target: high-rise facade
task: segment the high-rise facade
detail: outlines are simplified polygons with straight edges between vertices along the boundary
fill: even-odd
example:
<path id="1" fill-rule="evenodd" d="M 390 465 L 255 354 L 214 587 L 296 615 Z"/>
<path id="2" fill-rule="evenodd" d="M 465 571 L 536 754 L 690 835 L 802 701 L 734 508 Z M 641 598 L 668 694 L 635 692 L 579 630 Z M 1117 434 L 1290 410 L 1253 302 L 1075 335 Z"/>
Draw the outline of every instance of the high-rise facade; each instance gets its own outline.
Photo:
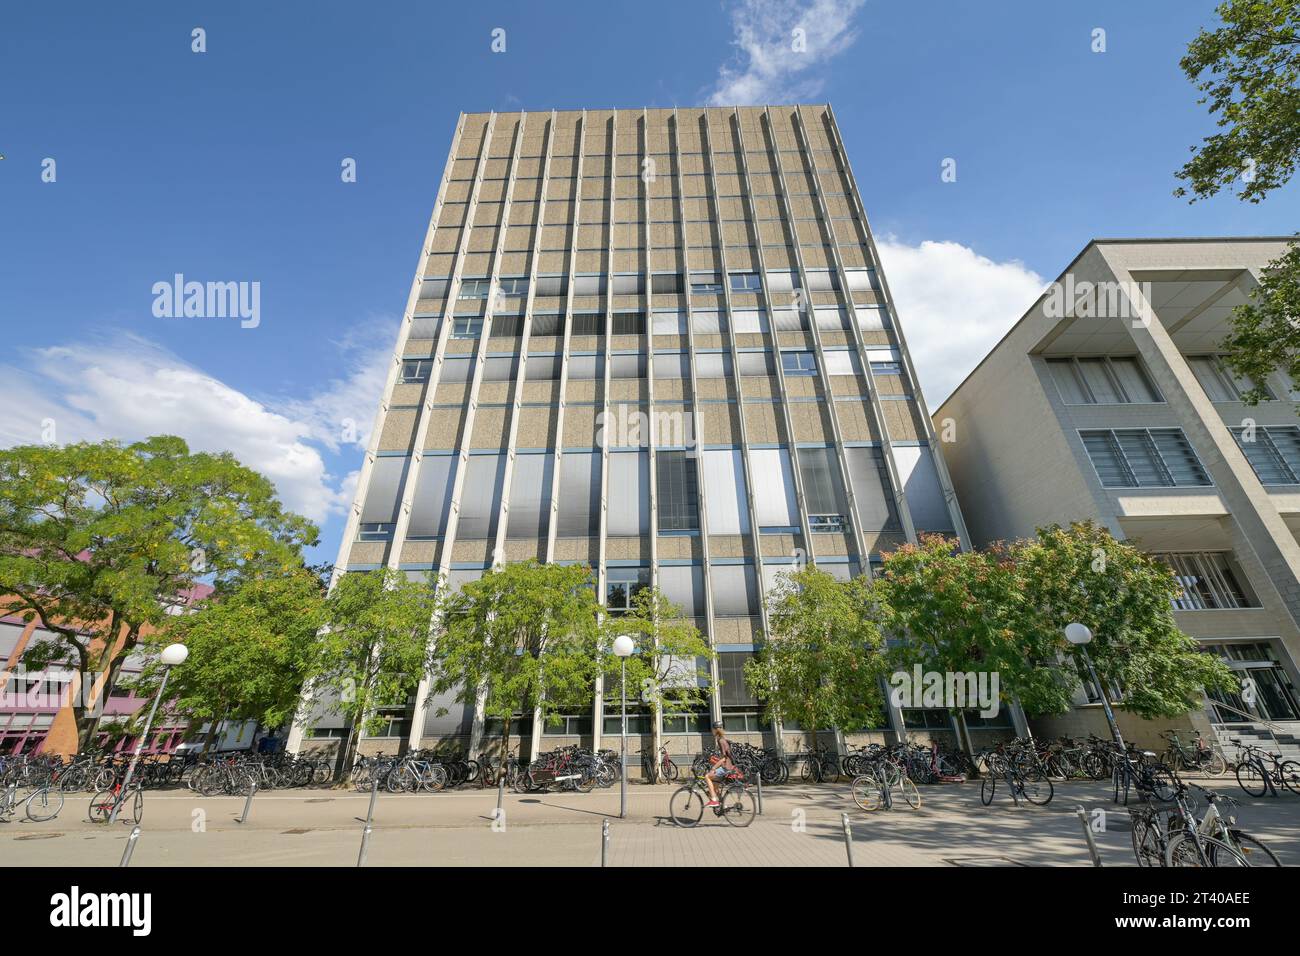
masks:
<path id="1" fill-rule="evenodd" d="M 340 572 L 391 567 L 458 587 L 500 563 L 526 559 L 591 565 L 600 597 L 614 614 L 640 586 L 655 585 L 694 619 L 717 651 L 715 691 L 708 712 L 664 716 L 662 732 L 691 737 L 721 718 L 735 734 L 762 733 L 757 703 L 741 672 L 765 629 L 764 594 L 779 573 L 807 560 L 840 577 L 871 573 L 873 559 L 926 530 L 966 536 L 830 106 L 821 105 L 461 114 L 442 179 L 339 557 Z M 472 708 L 449 700 L 429 702 L 423 687 L 386 732 L 420 747 L 452 736 L 476 743 L 484 727 Z M 545 727 L 530 723 L 534 748 L 545 739 L 592 744 L 611 733 L 597 686 L 590 708 Z M 341 733 L 325 716 L 314 734 Z M 647 717 L 637 713 L 632 729 L 648 733 Z"/>

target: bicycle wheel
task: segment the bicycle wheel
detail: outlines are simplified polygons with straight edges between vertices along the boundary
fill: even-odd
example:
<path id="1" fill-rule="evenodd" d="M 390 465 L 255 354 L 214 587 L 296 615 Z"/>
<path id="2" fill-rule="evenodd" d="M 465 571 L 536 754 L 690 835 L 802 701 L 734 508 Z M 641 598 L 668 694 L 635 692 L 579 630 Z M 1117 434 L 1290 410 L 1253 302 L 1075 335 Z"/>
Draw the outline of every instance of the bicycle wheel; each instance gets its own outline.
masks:
<path id="1" fill-rule="evenodd" d="M 1227 771 L 1227 763 L 1223 755 L 1217 752 L 1210 752 L 1201 763 L 1199 769 L 1208 776 L 1215 777 L 1222 777 Z"/>
<path id="2" fill-rule="evenodd" d="M 855 803 L 862 810 L 871 812 L 880 808 L 882 801 L 879 783 L 873 775 L 863 774 L 856 777 L 851 783 L 851 793 Z"/>
<path id="3" fill-rule="evenodd" d="M 1040 768 L 1034 768 L 1024 772 L 1019 776 L 1018 781 L 1022 794 L 1029 803 L 1039 806 L 1044 806 L 1052 801 L 1054 794 L 1054 787 L 1052 782 Z"/>
<path id="4" fill-rule="evenodd" d="M 1159 826 L 1144 818 L 1136 818 L 1133 822 L 1131 836 L 1135 856 L 1139 867 L 1160 867 L 1164 865 L 1164 849 Z"/>
<path id="5" fill-rule="evenodd" d="M 686 828 L 690 828 L 696 826 L 702 818 L 706 801 L 700 790 L 693 786 L 679 787 L 670 800 L 669 812 L 671 820 L 675 825 Z"/>
<path id="6" fill-rule="evenodd" d="M 97 792 L 91 799 L 88 814 L 91 823 L 107 823 L 114 807 L 115 795 L 111 789 L 107 789 Z"/>
<path id="7" fill-rule="evenodd" d="M 1204 866 L 1198 853 L 1195 842 L 1186 832 L 1175 835 L 1171 840 L 1166 850 L 1165 865 L 1171 867 L 1198 868 Z M 1210 837 L 1202 837 L 1205 853 L 1206 861 L 1210 867 L 1250 867 L 1250 863 L 1243 854 L 1223 841 Z"/>
<path id="8" fill-rule="evenodd" d="M 911 809 L 919 809 L 921 805 L 921 798 L 920 793 L 915 783 L 909 778 L 905 776 L 900 779 L 897 787 L 901 797 Z"/>
<path id="9" fill-rule="evenodd" d="M 388 775 L 385 782 L 386 789 L 391 793 L 405 792 L 414 788 L 416 783 L 416 771 L 408 764 L 403 764 Z"/>
<path id="10" fill-rule="evenodd" d="M 991 774 L 983 778 L 980 792 L 982 805 L 990 806 L 994 798 L 996 786 L 996 777 Z"/>
<path id="11" fill-rule="evenodd" d="M 1300 762 L 1292 760 L 1286 760 L 1281 763 L 1280 768 L 1280 781 L 1283 786 L 1295 793 L 1300 794 Z"/>
<path id="12" fill-rule="evenodd" d="M 736 783 L 727 787 L 720 796 L 720 804 L 721 814 L 728 824 L 737 827 L 748 827 L 754 820 L 757 808 L 755 798 L 743 784 Z"/>
<path id="13" fill-rule="evenodd" d="M 1269 866 L 1282 867 L 1282 863 L 1275 853 L 1265 844 L 1256 838 L 1239 830 L 1230 830 L 1232 842 L 1248 860 L 1251 866 Z"/>
<path id="14" fill-rule="evenodd" d="M 1268 789 L 1268 779 L 1262 763 L 1257 760 L 1249 760 L 1238 765 L 1236 772 L 1236 778 L 1241 789 L 1252 797 L 1263 797 Z"/>
<path id="15" fill-rule="evenodd" d="M 62 810 L 65 800 L 63 792 L 59 789 L 52 787 L 47 787 L 33 793 L 27 798 L 25 810 L 28 818 L 34 822 L 44 822 L 54 819 Z"/>
<path id="16" fill-rule="evenodd" d="M 676 781 L 679 777 L 679 768 L 671 760 L 665 759 L 663 770 L 664 775 L 667 781 Z"/>
<path id="17" fill-rule="evenodd" d="M 143 816 L 144 796 L 142 789 L 138 788 L 134 788 L 134 795 L 131 799 L 131 809 L 133 820 L 136 825 L 140 824 Z"/>

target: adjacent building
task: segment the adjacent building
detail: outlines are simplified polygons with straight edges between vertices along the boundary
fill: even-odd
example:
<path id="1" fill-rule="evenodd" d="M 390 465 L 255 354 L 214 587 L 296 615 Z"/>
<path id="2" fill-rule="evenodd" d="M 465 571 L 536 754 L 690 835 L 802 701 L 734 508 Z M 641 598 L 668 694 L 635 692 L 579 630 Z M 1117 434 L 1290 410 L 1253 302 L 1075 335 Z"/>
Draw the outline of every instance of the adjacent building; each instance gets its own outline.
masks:
<path id="1" fill-rule="evenodd" d="M 1090 518 L 1166 561 L 1185 587 L 1175 609 L 1179 625 L 1241 674 L 1243 692 L 1207 699 L 1205 719 L 1235 735 L 1268 722 L 1282 738 L 1300 728 L 1300 673 L 1300 421 L 1296 414 L 1297 385 L 1281 376 L 1262 383 L 1246 382 L 1226 368 L 1218 351 L 1234 307 L 1245 302 L 1267 264 L 1285 250 L 1287 238 L 1096 240 L 1087 246 L 1061 276 L 944 403 L 934 417 L 944 450 L 976 546 L 1032 534 L 1037 526 Z M 1072 716 L 1042 723 L 1047 732 L 1106 732 L 1096 688 L 1088 688 Z M 1249 407 L 1240 398 L 1258 383 L 1269 399 Z"/>
<path id="2" fill-rule="evenodd" d="M 415 274 L 338 561 L 338 574 L 391 568 L 457 588 L 499 563 L 526 559 L 590 565 L 607 612 L 617 615 L 638 588 L 654 584 L 693 618 L 717 652 L 713 697 L 707 711 L 665 715 L 661 728 L 674 752 L 694 751 L 713 719 L 756 741 L 798 729 L 766 727 L 741 671 L 765 629 L 764 594 L 779 573 L 807 560 L 843 578 L 870 573 L 879 555 L 928 530 L 966 536 L 833 113 L 829 105 L 461 114 Z M 429 702 L 424 686 L 365 747 L 390 751 L 454 740 L 475 749 L 485 730 L 480 712 L 449 699 Z M 598 685 L 588 706 L 550 727 L 521 714 L 533 749 L 574 742 L 598 747 L 618 731 Z M 310 730 L 294 729 L 292 749 L 344 734 L 341 719 L 321 711 Z M 892 713 L 893 728 L 944 724 L 947 715 Z M 635 713 L 632 731 L 650 732 L 649 715 Z"/>

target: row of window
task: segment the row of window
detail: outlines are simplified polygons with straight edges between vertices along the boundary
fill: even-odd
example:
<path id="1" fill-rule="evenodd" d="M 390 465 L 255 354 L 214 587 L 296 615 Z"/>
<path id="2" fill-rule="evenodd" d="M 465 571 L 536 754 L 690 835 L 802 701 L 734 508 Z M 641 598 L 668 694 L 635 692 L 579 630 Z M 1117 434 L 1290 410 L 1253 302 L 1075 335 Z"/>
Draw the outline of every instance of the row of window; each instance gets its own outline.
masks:
<path id="1" fill-rule="evenodd" d="M 1134 356 L 1056 357 L 1047 359 L 1047 364 L 1062 399 L 1066 404 L 1111 404 L 1156 403 L 1164 401 L 1141 362 Z M 1220 354 L 1186 356 L 1187 364 L 1212 402 L 1239 402 L 1242 396 L 1256 387 L 1253 380 L 1230 371 Z M 1260 388 L 1268 400 L 1276 399 L 1274 393 L 1265 385 Z"/>
<path id="2" fill-rule="evenodd" d="M 686 276 L 678 272 L 656 272 L 649 275 L 649 288 L 653 294 L 682 294 L 687 288 L 694 294 L 723 294 L 723 273 L 708 271 L 692 271 Z M 600 295 L 608 291 L 613 294 L 643 294 L 646 289 L 646 273 L 637 272 L 616 274 L 594 273 L 575 274 L 571 277 L 573 294 L 581 296 Z M 767 270 L 767 289 L 773 293 L 790 293 L 801 288 L 808 292 L 832 292 L 841 289 L 839 277 L 832 269 L 805 269 L 806 289 L 798 271 L 788 270 Z M 726 273 L 725 280 L 732 292 L 739 293 L 760 293 L 763 289 L 763 277 L 757 271 L 736 271 Z M 456 294 L 460 300 L 485 300 L 492 295 L 491 277 L 464 277 Z M 569 291 L 570 277 L 561 274 L 536 276 L 534 294 L 544 296 L 563 296 Z M 876 287 L 874 270 L 862 268 L 844 269 L 848 290 L 853 291 L 874 291 Z M 517 298 L 527 297 L 529 277 L 515 276 L 499 278 L 498 288 L 503 296 Z M 421 298 L 446 298 L 451 282 L 450 277 L 428 277 L 422 281 Z"/>
<path id="3" fill-rule="evenodd" d="M 773 353 L 767 350 L 739 351 L 733 356 L 726 352 L 694 352 L 694 373 L 698 379 L 728 379 L 734 376 L 771 376 L 776 374 Z M 613 353 L 608 356 L 610 377 L 617 379 L 644 378 L 651 362 L 655 380 L 689 380 L 691 376 L 690 352 L 662 352 L 649 357 L 638 353 Z M 822 361 L 826 374 L 832 376 L 861 376 L 864 366 L 855 350 L 836 349 L 822 352 Z M 529 354 L 526 366 L 526 381 L 559 381 L 562 372 L 563 355 Z M 780 353 L 783 372 L 791 376 L 815 376 L 818 372 L 817 356 L 813 351 L 783 349 Z M 570 380 L 598 380 L 604 377 L 604 353 L 569 356 L 568 375 Z M 518 355 L 485 357 L 482 381 L 509 382 L 518 378 Z M 439 384 L 464 383 L 472 380 L 475 358 L 470 356 L 449 356 L 444 359 Z M 429 381 L 433 367 L 433 359 L 404 359 L 400 369 L 399 384 L 421 384 Z M 869 362 L 873 375 L 900 375 L 899 362 L 891 358 Z"/>
<path id="4" fill-rule="evenodd" d="M 1155 487 L 1208 486 L 1212 483 L 1183 432 L 1178 428 L 1087 429 L 1079 433 L 1103 487 Z M 1261 483 L 1265 485 L 1300 485 L 1300 426 L 1253 426 L 1229 430 Z"/>

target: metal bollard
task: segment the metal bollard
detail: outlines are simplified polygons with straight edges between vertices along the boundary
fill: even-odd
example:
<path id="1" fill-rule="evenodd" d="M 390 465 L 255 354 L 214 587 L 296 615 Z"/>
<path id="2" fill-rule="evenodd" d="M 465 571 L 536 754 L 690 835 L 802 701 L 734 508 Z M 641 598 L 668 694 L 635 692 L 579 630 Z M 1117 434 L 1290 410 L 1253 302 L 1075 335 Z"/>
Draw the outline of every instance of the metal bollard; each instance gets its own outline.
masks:
<path id="1" fill-rule="evenodd" d="M 610 838 L 610 828 L 609 819 L 604 819 L 602 825 L 601 862 L 602 869 L 607 866 L 609 844 Z"/>
<path id="2" fill-rule="evenodd" d="M 757 815 L 763 815 L 763 798 L 762 787 L 761 770 L 756 772 L 756 793 Z"/>
<path id="3" fill-rule="evenodd" d="M 1090 827 L 1085 808 L 1082 806 L 1076 806 L 1075 811 L 1081 823 L 1092 861 L 1093 867 L 1101 867 L 1103 864 Z"/>
<path id="4" fill-rule="evenodd" d="M 119 866 L 121 869 L 129 866 L 135 847 L 141 832 L 140 826 L 136 824 L 133 828 L 128 838 Z"/>
<path id="5" fill-rule="evenodd" d="M 242 824 L 246 822 L 250 812 L 253 799 L 258 789 L 257 781 L 253 781 L 250 791 L 248 795 L 242 812 L 236 822 Z"/>
<path id="6" fill-rule="evenodd" d="M 363 831 L 357 866 L 364 866 L 368 850 L 368 843 L 373 829 L 372 825 L 374 810 L 379 784 L 379 780 L 377 776 L 372 782 L 372 788 L 366 822 Z"/>
<path id="7" fill-rule="evenodd" d="M 504 767 L 499 771 L 497 803 L 496 805 L 497 817 L 499 819 L 503 804 L 505 788 L 506 774 Z"/>
<path id="8" fill-rule="evenodd" d="M 851 826 L 849 820 L 848 813 L 841 813 L 842 825 L 848 864 L 851 869 L 855 866 Z"/>

